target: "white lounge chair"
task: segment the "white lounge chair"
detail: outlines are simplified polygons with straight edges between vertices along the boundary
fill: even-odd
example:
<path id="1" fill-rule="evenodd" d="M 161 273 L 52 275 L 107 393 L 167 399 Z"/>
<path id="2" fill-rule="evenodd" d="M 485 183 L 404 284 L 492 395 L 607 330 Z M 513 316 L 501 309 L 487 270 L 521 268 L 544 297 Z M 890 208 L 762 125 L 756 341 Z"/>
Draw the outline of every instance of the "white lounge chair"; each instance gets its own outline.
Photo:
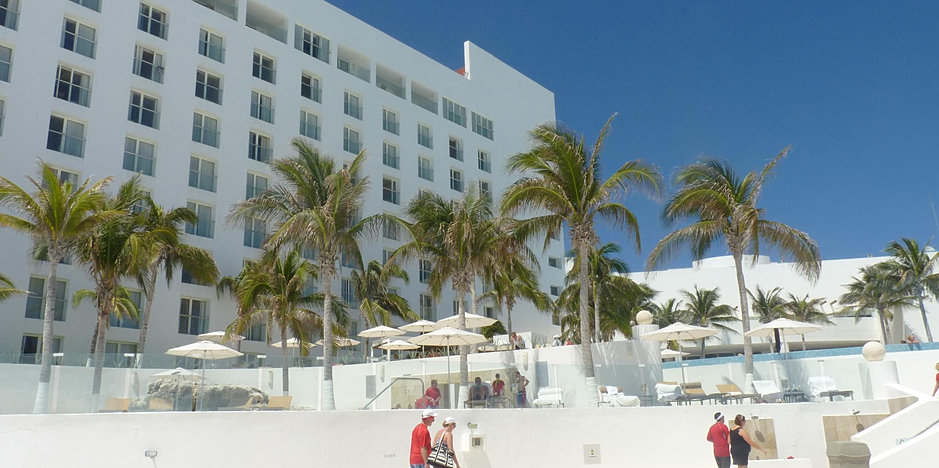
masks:
<path id="1" fill-rule="evenodd" d="M 537 407 L 562 407 L 564 406 L 562 389 L 555 387 L 543 387 L 538 390 L 537 397 L 532 403 L 532 406 Z"/>
<path id="2" fill-rule="evenodd" d="M 678 400 L 683 394 L 681 386 L 673 382 L 664 382 L 662 383 L 657 383 L 655 389 L 657 396 L 659 402 L 668 403 Z"/>
<path id="3" fill-rule="evenodd" d="M 839 390 L 833 378 L 822 376 L 810 377 L 808 380 L 808 392 L 813 401 L 822 400 L 827 397 L 829 401 L 833 401 L 835 397 L 849 397 L 853 399 L 853 390 Z"/>
<path id="4" fill-rule="evenodd" d="M 778 387 L 774 381 L 770 380 L 755 380 L 752 382 L 755 392 L 760 400 L 764 402 L 775 402 L 783 400 L 783 392 Z"/>
<path id="5" fill-rule="evenodd" d="M 640 400 L 638 396 L 625 395 L 619 387 L 611 386 L 598 386 L 599 399 L 598 406 L 629 407 L 633 407 L 640 406 Z"/>

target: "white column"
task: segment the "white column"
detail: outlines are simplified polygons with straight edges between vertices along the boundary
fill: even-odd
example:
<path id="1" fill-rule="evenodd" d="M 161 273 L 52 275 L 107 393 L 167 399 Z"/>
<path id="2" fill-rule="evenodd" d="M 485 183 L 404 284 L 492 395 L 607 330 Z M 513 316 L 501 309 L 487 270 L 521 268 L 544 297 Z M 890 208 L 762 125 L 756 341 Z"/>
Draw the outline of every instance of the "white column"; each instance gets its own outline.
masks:
<path id="1" fill-rule="evenodd" d="M 883 360 L 885 361 L 873 361 L 867 363 L 872 392 L 875 399 L 885 399 L 890 397 L 890 390 L 886 384 L 895 384 L 899 383 L 897 364 L 895 361 Z"/>

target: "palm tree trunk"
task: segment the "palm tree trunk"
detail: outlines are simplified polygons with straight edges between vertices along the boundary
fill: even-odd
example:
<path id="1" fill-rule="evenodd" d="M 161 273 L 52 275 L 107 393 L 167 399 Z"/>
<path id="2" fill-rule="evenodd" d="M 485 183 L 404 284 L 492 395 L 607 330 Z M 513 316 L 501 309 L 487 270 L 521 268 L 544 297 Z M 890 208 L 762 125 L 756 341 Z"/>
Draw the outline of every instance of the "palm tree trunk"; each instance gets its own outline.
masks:
<path id="1" fill-rule="evenodd" d="M 289 372 L 287 346 L 286 324 L 282 324 L 281 329 L 281 347 L 283 359 L 282 368 L 282 395 L 285 396 L 289 395 Z M 302 341 L 299 345 L 303 346 Z"/>
<path id="2" fill-rule="evenodd" d="M 324 293 L 323 312 L 323 340 L 324 344 L 323 357 L 323 380 L 321 400 L 321 406 L 323 410 L 335 410 L 335 402 L 333 390 L 332 359 L 333 361 L 333 338 L 331 304 L 332 299 L 331 294 L 331 283 L 335 267 L 326 265 L 321 265 L 321 271 L 323 276 L 322 283 L 322 288 Z"/>
<path id="3" fill-rule="evenodd" d="M 580 284 L 580 302 L 579 306 L 580 320 L 581 351 L 585 377 L 585 388 L 586 406 L 591 407 L 595 407 L 599 398 L 596 385 L 595 372 L 592 356 L 592 349 L 589 330 L 588 312 L 589 288 L 588 270 L 589 266 L 588 251 L 587 245 L 582 241 L 577 244 L 578 253 L 580 264 L 579 280 Z"/>
<path id="4" fill-rule="evenodd" d="M 773 345 L 774 347 L 775 353 L 780 353 L 781 351 L 781 345 L 782 345 L 781 341 L 780 332 L 778 328 L 774 329 L 774 336 L 775 340 Z"/>
<path id="5" fill-rule="evenodd" d="M 462 402 L 469 399 L 468 390 L 468 346 L 459 346 L 460 362 L 460 379 L 459 396 L 457 402 Z M 458 289 L 458 312 L 459 316 L 458 323 L 461 330 L 466 330 L 466 313 L 464 303 L 466 295 L 466 287 L 462 285 Z"/>
<path id="6" fill-rule="evenodd" d="M 886 325 L 885 311 L 878 309 L 878 316 L 882 333 L 883 341 L 884 345 L 888 344 L 888 333 Z"/>
<path id="7" fill-rule="evenodd" d="M 148 333 L 150 317 L 154 300 L 157 278 L 160 262 L 154 262 L 150 268 L 150 283 L 147 292 L 145 307 L 140 322 L 140 329 L 139 340 L 137 350 L 138 355 L 143 355 L 145 351 L 145 347 Z M 137 368 L 141 363 L 138 357 Z"/>
<path id="8" fill-rule="evenodd" d="M 701 340 L 701 344 L 700 349 L 701 349 L 700 353 L 701 359 L 704 359 L 705 358 L 705 354 L 706 338 L 702 338 Z"/>
<path id="9" fill-rule="evenodd" d="M 802 341 L 802 351 L 806 351 L 806 342 L 805 335 L 803 334 L 801 335 Z"/>
<path id="10" fill-rule="evenodd" d="M 593 285 L 594 307 L 594 332 L 595 340 L 597 343 L 601 342 L 600 322 L 601 306 L 599 286 L 598 282 L 594 282 Z"/>
<path id="11" fill-rule="evenodd" d="M 94 371 L 92 389 L 92 412 L 97 412 L 99 404 L 101 383 L 102 377 L 105 346 L 105 335 L 108 322 L 110 315 L 110 307 L 112 303 L 113 287 L 106 286 L 98 290 L 98 316 L 97 325 L 96 344 L 94 352 Z"/>
<path id="12" fill-rule="evenodd" d="M 51 372 L 53 345 L 54 337 L 53 333 L 54 315 L 57 281 L 57 266 L 62 257 L 57 248 L 50 248 L 48 254 L 50 267 L 50 271 L 46 281 L 45 299 L 43 321 L 41 360 L 40 373 L 36 396 L 34 403 L 33 413 L 44 414 L 48 412 L 48 401 Z"/>
<path id="13" fill-rule="evenodd" d="M 743 338 L 745 362 L 745 374 L 753 374 L 753 360 L 752 339 L 745 334 L 750 331 L 750 319 L 747 298 L 747 292 L 742 263 L 742 252 L 734 251 L 733 256 L 735 265 L 741 313 L 742 329 L 744 334 Z"/>
<path id="14" fill-rule="evenodd" d="M 933 339 L 929 325 L 925 309 L 922 290 L 917 290 L 917 297 L 919 306 L 921 311 L 923 322 L 927 337 L 928 342 L 933 342 Z"/>

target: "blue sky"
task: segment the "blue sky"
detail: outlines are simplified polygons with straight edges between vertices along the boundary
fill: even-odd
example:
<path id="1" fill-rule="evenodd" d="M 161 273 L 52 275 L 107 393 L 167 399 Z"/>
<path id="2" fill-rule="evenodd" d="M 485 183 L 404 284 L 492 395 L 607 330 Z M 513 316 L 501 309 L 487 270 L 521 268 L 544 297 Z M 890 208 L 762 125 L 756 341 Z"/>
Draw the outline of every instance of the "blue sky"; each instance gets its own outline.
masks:
<path id="1" fill-rule="evenodd" d="M 334 4 L 453 69 L 462 66 L 462 42 L 469 39 L 556 93 L 557 119 L 592 140 L 610 114 L 618 113 L 604 153 L 606 173 L 629 159 L 644 158 L 658 165 L 668 180 L 677 168 L 705 155 L 728 160 L 741 171 L 758 170 L 789 143 L 793 148 L 765 189 L 761 204 L 769 218 L 803 229 L 818 242 L 824 259 L 878 255 L 888 241 L 910 236 L 925 241 L 939 232 L 930 201 L 939 199 L 934 170 L 939 139 L 939 54 L 938 2 L 820 2 L 798 1 L 655 2 L 542 0 L 537 2 L 479 0 L 474 2 L 332 0 Z M 641 270 L 649 251 L 668 230 L 660 221 L 661 204 L 632 196 L 625 201 L 639 217 L 643 246 L 638 254 L 623 233 L 601 228 L 602 240 L 620 243 L 632 270 Z M 689 255 L 677 256 L 669 266 L 689 266 Z M 726 254 L 723 248 L 714 248 L 713 255 Z"/>

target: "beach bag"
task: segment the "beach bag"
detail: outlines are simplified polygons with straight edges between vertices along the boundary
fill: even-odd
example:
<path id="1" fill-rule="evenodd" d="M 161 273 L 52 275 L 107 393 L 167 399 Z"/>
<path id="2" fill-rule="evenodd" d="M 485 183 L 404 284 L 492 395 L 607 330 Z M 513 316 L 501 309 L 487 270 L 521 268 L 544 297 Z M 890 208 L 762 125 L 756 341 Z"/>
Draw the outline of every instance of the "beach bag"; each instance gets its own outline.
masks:
<path id="1" fill-rule="evenodd" d="M 434 467 L 443 468 L 455 468 L 455 464 L 452 452 L 446 444 L 442 435 L 438 442 L 432 449 L 427 460 L 428 464 Z"/>

